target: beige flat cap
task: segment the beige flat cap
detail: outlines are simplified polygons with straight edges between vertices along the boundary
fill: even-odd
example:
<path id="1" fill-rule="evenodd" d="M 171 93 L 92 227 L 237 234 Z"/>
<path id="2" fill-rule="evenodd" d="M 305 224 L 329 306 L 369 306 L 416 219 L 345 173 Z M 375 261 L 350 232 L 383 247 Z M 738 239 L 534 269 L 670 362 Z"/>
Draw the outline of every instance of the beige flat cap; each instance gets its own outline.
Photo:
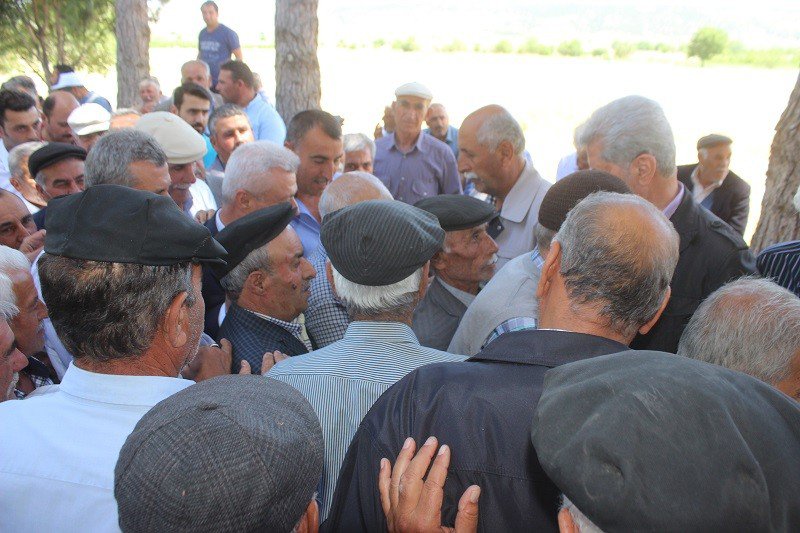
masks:
<path id="1" fill-rule="evenodd" d="M 177 115 L 167 112 L 151 112 L 142 116 L 133 128 L 151 134 L 161 146 L 166 154 L 169 164 L 186 164 L 203 158 L 207 151 L 206 143 L 202 136 L 187 123 Z"/>
<path id="2" fill-rule="evenodd" d="M 395 90 L 395 94 L 397 97 L 402 96 L 412 96 L 421 98 L 427 100 L 432 100 L 433 96 L 431 91 L 427 87 L 420 83 L 416 82 L 411 82 L 402 85 Z"/>

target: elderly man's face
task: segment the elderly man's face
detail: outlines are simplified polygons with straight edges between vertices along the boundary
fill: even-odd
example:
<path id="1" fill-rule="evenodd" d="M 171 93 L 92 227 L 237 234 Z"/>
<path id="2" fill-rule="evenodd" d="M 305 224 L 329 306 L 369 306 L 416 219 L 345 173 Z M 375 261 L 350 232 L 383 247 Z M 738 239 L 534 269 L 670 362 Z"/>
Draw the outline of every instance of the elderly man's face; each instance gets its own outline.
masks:
<path id="1" fill-rule="evenodd" d="M 84 161 L 79 159 L 72 158 L 60 161 L 45 168 L 40 171 L 44 176 L 44 187 L 40 186 L 36 189 L 48 200 L 59 196 L 73 194 L 80 192 L 84 190 Z"/>
<path id="2" fill-rule="evenodd" d="M 463 290 L 469 287 L 468 292 L 477 291 L 478 283 L 489 280 L 494 275 L 497 258 L 496 254 L 498 247 L 496 243 L 486 231 L 487 223 L 476 227 L 463 230 L 447 232 L 445 243 L 445 250 L 440 253 L 433 263 L 438 274 L 447 282 Z"/>
<path id="3" fill-rule="evenodd" d="M 372 174 L 373 172 L 373 164 L 371 152 L 367 149 L 357 150 L 345 153 L 344 172 L 362 171 Z"/>
<path id="4" fill-rule="evenodd" d="M 59 96 L 49 118 L 44 116 L 43 126 L 47 133 L 49 140 L 55 142 L 61 142 L 71 144 L 75 144 L 75 139 L 67 120 L 72 111 L 78 107 L 80 103 L 67 93 L 60 93 L 64 96 Z"/>
<path id="5" fill-rule="evenodd" d="M 139 96 L 144 104 L 158 102 L 161 96 L 161 92 L 159 88 L 153 83 L 145 83 L 139 86 Z"/>
<path id="6" fill-rule="evenodd" d="M 194 167 L 195 163 L 192 162 L 184 164 L 168 164 L 171 183 L 169 190 L 169 194 L 180 208 L 183 209 L 185 204 L 191 197 L 190 186 L 195 183 L 196 179 L 194 171 Z"/>
<path id="7" fill-rule="evenodd" d="M 88 152 L 90 151 L 100 138 L 100 137 L 106 133 L 106 131 L 99 131 L 101 132 L 96 132 L 86 135 L 79 135 L 75 136 L 76 144 Z"/>
<path id="8" fill-rule="evenodd" d="M 21 200 L 15 195 L 10 193 L 0 195 L 0 244 L 16 249 L 18 250 L 24 239 L 36 231 L 36 226 L 30 213 Z"/>
<path id="9" fill-rule="evenodd" d="M 700 174 L 701 182 L 707 186 L 713 183 L 723 180 L 728 174 L 732 151 L 729 144 L 722 144 L 699 150 L 698 153 L 698 161 L 701 169 Z"/>
<path id="10" fill-rule="evenodd" d="M 200 134 L 204 134 L 208 121 L 211 102 L 205 99 L 189 94 L 184 94 L 182 102 L 177 114 Z"/>
<path id="11" fill-rule="evenodd" d="M 458 164 L 459 172 L 463 173 L 467 179 L 473 181 L 477 190 L 483 193 L 495 196 L 499 195 L 498 183 L 501 173 L 501 160 L 495 151 L 491 151 L 484 145 L 478 142 L 477 134 L 480 124 L 475 121 L 464 122 L 459 131 L 459 147 Z"/>
<path id="12" fill-rule="evenodd" d="M 211 83 L 210 75 L 204 66 L 199 63 L 189 63 L 183 67 L 181 71 L 182 77 L 182 83 L 192 82 L 208 89 L 210 89 Z"/>
<path id="13" fill-rule="evenodd" d="M 298 236 L 291 227 L 287 227 L 281 234 L 268 244 L 268 251 L 273 268 L 270 275 L 271 285 L 268 296 L 275 301 L 281 302 L 285 313 L 284 317 L 275 317 L 284 320 L 293 320 L 307 308 L 311 281 L 317 274 L 310 262 L 303 257 L 303 246 Z"/>
<path id="14" fill-rule="evenodd" d="M 28 363 L 27 359 L 20 351 L 17 347 L 12 330 L 6 321 L 0 319 L 0 401 L 2 401 L 14 399 L 14 391 L 18 378 L 18 372 L 26 367 Z"/>
<path id="15" fill-rule="evenodd" d="M 19 314 L 12 320 L 10 325 L 20 350 L 26 355 L 33 355 L 44 350 L 44 333 L 41 322 L 48 316 L 46 305 L 39 299 L 32 276 L 28 270 L 18 270 L 10 273 L 10 277 L 13 284 L 13 289 L 19 310 Z"/>
<path id="16" fill-rule="evenodd" d="M 332 180 L 334 172 L 338 169 L 343 157 L 343 140 L 330 137 L 318 124 L 310 130 L 293 146 L 286 145 L 300 157 L 300 163 L 297 173 L 297 186 L 300 194 L 311 196 L 320 196 L 324 190 Z"/>
<path id="17" fill-rule="evenodd" d="M 422 124 L 426 115 L 429 101 L 419 97 L 411 96 L 399 96 L 394 104 L 395 132 L 407 135 L 414 135 L 420 133 L 422 128 Z"/>
<path id="18" fill-rule="evenodd" d="M 246 116 L 239 115 L 217 119 L 214 125 L 215 132 L 211 132 L 211 142 L 222 162 L 226 163 L 235 149 L 245 143 L 253 142 L 255 139 L 249 121 Z"/>
<path id="19" fill-rule="evenodd" d="M 607 160 L 602 155 L 604 147 L 603 140 L 597 139 L 588 144 L 587 149 L 588 163 L 591 169 L 605 171 L 623 180 L 631 189 L 637 195 L 642 196 L 641 189 L 633 178 L 629 168 L 625 168 Z"/>
<path id="20" fill-rule="evenodd" d="M 241 210 L 247 213 L 284 202 L 289 202 L 296 208 L 295 196 L 297 192 L 297 186 L 295 174 L 278 167 L 273 167 L 266 172 L 259 180 L 265 189 L 261 194 L 255 194 L 249 193 L 249 203 L 247 208 Z"/>
<path id="21" fill-rule="evenodd" d="M 35 181 L 30 174 L 28 165 L 29 155 L 20 159 L 20 166 L 18 175 L 10 177 L 12 184 L 23 196 L 26 200 L 37 204 L 45 202 L 41 195 L 37 190 Z"/>
<path id="22" fill-rule="evenodd" d="M 40 140 L 41 128 L 42 122 L 40 114 L 36 107 L 32 107 L 25 111 L 20 111 L 6 110 L 4 113 L 4 123 L 0 128 L 0 135 L 7 150 L 9 151 L 17 145 L 27 142 Z"/>
<path id="23" fill-rule="evenodd" d="M 149 161 L 134 161 L 128 167 L 129 173 L 134 177 L 135 189 L 150 192 L 163 196 L 169 196 L 169 191 L 171 183 L 171 179 L 168 164 L 158 166 Z"/>
<path id="24" fill-rule="evenodd" d="M 437 104 L 432 104 L 427 112 L 426 123 L 432 134 L 438 139 L 442 140 L 446 137 L 449 125 L 449 118 L 443 105 Z"/>

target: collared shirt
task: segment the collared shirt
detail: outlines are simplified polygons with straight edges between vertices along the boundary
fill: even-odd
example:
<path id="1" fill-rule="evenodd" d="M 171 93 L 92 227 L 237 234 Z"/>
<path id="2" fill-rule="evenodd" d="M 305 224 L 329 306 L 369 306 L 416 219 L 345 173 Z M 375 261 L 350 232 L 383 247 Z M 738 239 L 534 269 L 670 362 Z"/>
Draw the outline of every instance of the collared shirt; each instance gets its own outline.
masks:
<path id="1" fill-rule="evenodd" d="M 89 91 L 82 99 L 78 100 L 80 104 L 92 103 L 96 103 L 106 109 L 109 113 L 113 112 L 112 106 L 108 100 L 93 91 Z"/>
<path id="2" fill-rule="evenodd" d="M 9 154 L 3 142 L 0 139 L 0 188 L 20 196 L 17 190 L 10 184 L 10 172 L 8 160 Z"/>
<path id="3" fill-rule="evenodd" d="M 303 327 L 302 322 L 295 321 L 291 322 L 288 322 L 266 315 L 251 310 L 247 310 L 256 316 L 276 325 L 277 325 L 291 333 L 291 334 L 305 345 L 307 350 L 311 350 L 313 349 L 310 342 L 307 337 L 304 336 L 302 331 Z"/>
<path id="4" fill-rule="evenodd" d="M 121 447 L 141 417 L 157 403 L 194 383 L 193 381 L 168 377 L 111 375 L 88 372 L 71 364 L 60 385 L 41 388 L 23 401 L 0 402 L 0 426 L 11 433 L 0 441 L 0 504 L 0 531 L 57 531 L 62 532 L 119 531 L 117 505 L 114 496 L 114 470 Z"/>
<path id="5" fill-rule="evenodd" d="M 800 240 L 778 243 L 766 248 L 758 254 L 756 261 L 757 269 L 762 276 L 770 278 L 776 283 L 800 297 Z"/>
<path id="6" fill-rule="evenodd" d="M 476 296 L 477 295 L 466 292 L 446 283 L 438 276 L 439 281 L 442 285 L 445 290 L 446 290 L 467 307 L 475 300 Z"/>
<path id="7" fill-rule="evenodd" d="M 320 232 L 321 228 L 320 224 L 303 203 L 299 199 L 295 198 L 298 208 L 298 214 L 291 220 L 291 225 L 298 235 L 303 245 L 303 254 L 307 259 L 311 259 L 320 244 Z"/>
<path id="8" fill-rule="evenodd" d="M 319 350 L 293 357 L 275 366 L 268 375 L 291 385 L 301 392 L 312 405 L 321 423 L 325 444 L 321 520 L 324 520 L 333 498 L 333 489 L 348 446 L 362 419 L 372 405 L 386 389 L 414 369 L 430 363 L 463 361 L 465 357 L 450 354 L 421 346 L 410 327 L 405 324 L 394 322 L 354 322 L 349 325 L 343 339 Z"/>
<path id="9" fill-rule="evenodd" d="M 311 262 L 316 272 L 316 276 L 311 282 L 308 306 L 305 312 L 307 330 L 314 343 L 318 348 L 322 348 L 342 338 L 350 321 L 349 316 L 344 305 L 333 291 L 326 274 L 326 264 L 329 256 L 321 242 Z"/>
<path id="10" fill-rule="evenodd" d="M 700 183 L 699 176 L 700 165 L 697 165 L 691 174 L 690 178 L 692 182 L 693 186 L 691 193 L 697 203 L 702 204 L 715 190 L 721 186 L 728 174 L 720 180 L 706 186 Z"/>
<path id="11" fill-rule="evenodd" d="M 664 208 L 663 213 L 668 219 L 672 217 L 677 210 L 680 205 L 685 193 L 685 188 L 683 184 L 678 180 L 679 190 L 675 198 Z"/>
<path id="12" fill-rule="evenodd" d="M 283 145 L 286 134 L 286 127 L 283 120 L 273 106 L 267 103 L 257 92 L 245 109 L 247 115 L 252 129 L 255 140 L 266 140 L 278 144 Z"/>
<path id="13" fill-rule="evenodd" d="M 219 210 L 218 209 L 214 216 L 215 220 L 215 224 L 218 232 L 223 230 L 226 226 L 221 220 L 219 212 Z"/>
<path id="14" fill-rule="evenodd" d="M 460 194 L 462 190 L 455 157 L 447 145 L 431 136 L 420 132 L 414 145 L 406 154 L 397 147 L 393 133 L 376 140 L 376 154 L 374 164 L 374 173 L 387 187 L 395 199 L 412 205 L 422 198 L 444 194 Z"/>
<path id="15" fill-rule="evenodd" d="M 532 164 L 526 161 L 525 165 L 518 179 L 503 201 L 500 216 L 504 229 L 495 239 L 499 249 L 497 253 L 498 257 L 497 268 L 498 272 L 510 260 L 534 249 L 536 245 L 534 230 L 538 223 L 538 213 L 543 197 L 552 184 L 541 177 Z"/>
<path id="16" fill-rule="evenodd" d="M 53 385 L 53 382 L 50 378 L 47 366 L 36 358 L 32 356 L 27 356 L 28 362 L 28 366 L 21 370 L 19 374 L 25 374 L 30 380 L 34 386 L 34 390 L 44 386 Z M 16 398 L 20 400 L 29 395 L 19 389 L 15 389 L 14 392 Z"/>
<path id="17" fill-rule="evenodd" d="M 45 343 L 45 350 L 47 353 L 51 364 L 56 372 L 57 376 L 62 379 L 73 358 L 72 354 L 66 349 L 58 337 L 50 319 L 46 317 L 42 322 L 42 327 L 44 331 Z M 46 304 L 41 291 L 41 284 L 38 269 L 38 261 L 42 256 L 44 252 L 42 250 L 32 263 L 31 272 L 39 298 Z"/>
<path id="18" fill-rule="evenodd" d="M 458 129 L 451 125 L 447 129 L 446 135 L 444 140 L 438 139 L 448 145 L 456 158 L 458 157 Z M 430 128 L 426 128 L 422 131 L 427 134 L 432 135 Z"/>
<path id="19" fill-rule="evenodd" d="M 218 206 L 211 190 L 206 182 L 200 179 L 197 179 L 189 188 L 192 198 L 192 204 L 189 211 L 193 218 L 199 210 L 217 210 Z"/>
<path id="20" fill-rule="evenodd" d="M 206 154 L 203 158 L 203 167 L 206 168 L 212 165 L 217 158 L 217 153 L 210 140 L 208 133 L 203 133 L 202 135 L 206 144 Z"/>
<path id="21" fill-rule="evenodd" d="M 556 182 L 567 176 L 579 170 L 577 159 L 577 151 L 565 156 L 559 161 L 556 174 Z"/>

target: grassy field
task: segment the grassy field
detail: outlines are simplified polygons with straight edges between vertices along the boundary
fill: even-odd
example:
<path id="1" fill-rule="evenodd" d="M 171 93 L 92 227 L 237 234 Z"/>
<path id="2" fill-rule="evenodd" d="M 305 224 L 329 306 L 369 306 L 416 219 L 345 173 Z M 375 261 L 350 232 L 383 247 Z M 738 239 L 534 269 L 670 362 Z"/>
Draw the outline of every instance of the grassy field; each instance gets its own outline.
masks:
<path id="1" fill-rule="evenodd" d="M 392 100 L 395 86 L 413 79 L 429 85 L 437 101 L 445 103 L 456 127 L 467 113 L 490 102 L 504 105 L 517 117 L 526 133 L 527 146 L 541 175 L 553 180 L 559 158 L 572 151 L 572 129 L 600 105 L 626 94 L 641 94 L 661 102 L 675 132 L 679 164 L 696 161 L 695 139 L 710 132 L 724 133 L 734 138 L 732 169 L 752 185 L 751 214 L 746 237 L 751 235 L 758 219 L 770 149 L 776 123 L 784 109 L 799 72 L 795 69 L 764 69 L 735 66 L 711 66 L 703 68 L 635 55 L 624 62 L 588 57 L 573 58 L 509 54 L 416 52 L 410 53 L 386 49 L 323 48 L 319 52 L 322 77 L 322 105 L 328 111 L 345 117 L 345 131 L 371 133 L 385 106 Z M 193 48 L 151 48 L 151 72 L 160 79 L 166 92 L 179 82 L 179 65 L 194 56 Z M 262 76 L 268 91 L 274 91 L 274 50 L 269 48 L 245 49 L 245 61 Z M 117 94 L 114 71 L 105 76 L 90 76 L 91 87 L 112 99 Z"/>

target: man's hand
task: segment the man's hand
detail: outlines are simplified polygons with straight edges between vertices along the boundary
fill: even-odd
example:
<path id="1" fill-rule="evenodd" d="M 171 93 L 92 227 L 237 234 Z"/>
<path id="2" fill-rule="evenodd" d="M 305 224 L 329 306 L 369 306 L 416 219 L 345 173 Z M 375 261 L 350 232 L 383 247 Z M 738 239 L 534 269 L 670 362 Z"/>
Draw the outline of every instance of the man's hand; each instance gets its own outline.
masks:
<path id="1" fill-rule="evenodd" d="M 41 251 L 44 244 L 46 234 L 46 230 L 41 229 L 24 238 L 19 249 L 28 259 L 32 264 Z"/>
<path id="2" fill-rule="evenodd" d="M 222 375 L 226 375 L 231 373 L 232 358 L 232 347 L 230 343 L 227 339 L 221 339 L 219 347 L 213 345 L 209 346 L 201 346 L 198 350 L 197 354 L 192 361 L 182 369 L 181 375 L 185 378 L 198 382 Z"/>
<path id="3" fill-rule="evenodd" d="M 262 358 L 261 375 L 264 376 L 278 363 L 289 358 L 290 357 L 279 351 L 275 351 L 273 352 L 266 352 Z M 239 374 L 244 375 L 252 373 L 252 369 L 250 365 L 246 360 L 242 360 Z"/>
<path id="4" fill-rule="evenodd" d="M 213 217 L 217 211 L 213 210 L 200 210 L 195 214 L 195 218 L 198 223 L 203 224 Z"/>
<path id="5" fill-rule="evenodd" d="M 423 482 L 423 477 L 429 466 L 437 448 L 437 439 L 430 436 L 415 457 L 414 453 L 416 446 L 414 440 L 409 437 L 405 442 L 393 468 L 388 459 L 380 459 L 379 488 L 382 507 L 387 520 L 388 530 L 393 533 L 418 532 L 440 532 L 471 533 L 477 531 L 480 488 L 476 485 L 469 486 L 460 498 L 454 528 L 446 527 L 441 524 L 441 510 L 444 494 L 443 490 L 450 459 L 450 448 L 445 445 L 441 446 L 426 479 Z"/>

